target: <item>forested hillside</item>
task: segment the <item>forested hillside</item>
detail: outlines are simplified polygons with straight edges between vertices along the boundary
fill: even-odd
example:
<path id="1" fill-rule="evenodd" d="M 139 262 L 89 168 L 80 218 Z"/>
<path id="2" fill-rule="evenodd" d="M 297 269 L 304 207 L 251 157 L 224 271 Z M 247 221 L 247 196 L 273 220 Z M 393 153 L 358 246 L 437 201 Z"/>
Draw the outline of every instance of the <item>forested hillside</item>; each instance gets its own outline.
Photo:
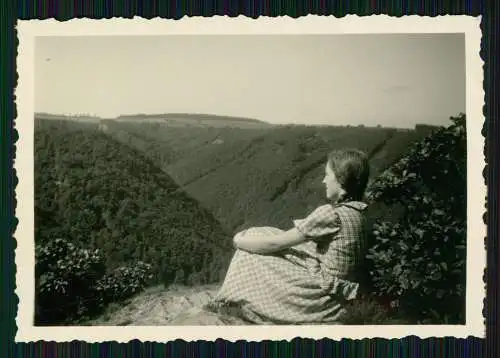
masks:
<path id="1" fill-rule="evenodd" d="M 180 128 L 161 123 L 145 123 L 106 121 L 105 132 L 130 146 L 138 149 L 165 171 L 184 189 L 211 211 L 231 232 L 250 225 L 272 225 L 280 227 L 289 227 L 291 217 L 303 216 L 324 199 L 324 190 L 321 183 L 326 155 L 332 149 L 350 147 L 362 149 L 370 155 L 372 179 L 402 155 L 409 145 L 429 133 L 433 128 L 422 127 L 419 131 L 387 128 L 312 126 L 276 126 L 265 128 L 226 128 L 202 127 Z"/>
<path id="2" fill-rule="evenodd" d="M 71 250 L 75 247 L 85 250 L 76 252 L 90 258 L 83 261 L 85 266 L 97 249 L 100 253 L 107 273 L 126 265 L 134 267 L 140 261 L 150 266 L 151 282 L 177 282 L 191 284 L 218 282 L 223 276 L 232 251 L 232 246 L 229 235 L 209 211 L 201 207 L 198 202 L 182 191 L 172 179 L 138 151 L 120 143 L 98 130 L 97 126 L 65 121 L 36 121 L 35 141 L 35 237 L 39 262 L 37 269 L 37 285 L 63 296 L 73 284 L 66 278 L 59 278 L 64 284 L 46 287 L 47 282 L 54 279 L 55 272 L 64 274 L 64 267 L 57 266 L 67 259 L 51 262 L 47 255 L 57 255 L 46 248 Z M 68 259 L 72 271 L 77 263 Z"/>

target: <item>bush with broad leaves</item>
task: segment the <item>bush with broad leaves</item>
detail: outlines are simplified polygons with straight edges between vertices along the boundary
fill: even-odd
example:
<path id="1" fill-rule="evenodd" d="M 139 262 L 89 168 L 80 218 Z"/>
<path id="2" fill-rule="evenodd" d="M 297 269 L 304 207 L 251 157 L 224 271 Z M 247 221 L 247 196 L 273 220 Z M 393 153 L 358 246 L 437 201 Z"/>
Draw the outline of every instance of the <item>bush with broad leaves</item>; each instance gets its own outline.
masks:
<path id="1" fill-rule="evenodd" d="M 142 291 L 149 280 L 153 278 L 151 274 L 151 265 L 140 261 L 133 266 L 129 267 L 120 267 L 98 280 L 94 288 L 94 291 L 107 302 L 116 302 L 130 297 Z"/>
<path id="2" fill-rule="evenodd" d="M 36 279 L 36 311 L 35 322 L 40 325 L 65 324 L 98 313 L 109 303 L 125 299 L 140 291 L 151 277 L 151 265 L 140 262 L 132 267 L 120 267 L 110 273 L 106 273 L 105 260 L 100 251 L 77 246 L 66 239 L 58 238 L 50 241 L 43 245 L 36 245 L 35 251 L 36 259 L 35 273 Z"/>
<path id="3" fill-rule="evenodd" d="M 450 118 L 454 124 L 436 130 L 424 139 L 414 144 L 405 156 L 396 162 L 371 185 L 368 195 L 368 200 L 386 205 L 398 205 L 404 209 L 402 215 L 395 221 L 376 221 L 373 227 L 372 236 L 373 243 L 367 256 L 371 269 L 371 279 L 376 294 L 390 300 L 392 306 L 413 317 L 420 323 L 450 323 L 459 324 L 465 322 L 466 233 L 466 199 L 467 187 L 465 114 Z"/>

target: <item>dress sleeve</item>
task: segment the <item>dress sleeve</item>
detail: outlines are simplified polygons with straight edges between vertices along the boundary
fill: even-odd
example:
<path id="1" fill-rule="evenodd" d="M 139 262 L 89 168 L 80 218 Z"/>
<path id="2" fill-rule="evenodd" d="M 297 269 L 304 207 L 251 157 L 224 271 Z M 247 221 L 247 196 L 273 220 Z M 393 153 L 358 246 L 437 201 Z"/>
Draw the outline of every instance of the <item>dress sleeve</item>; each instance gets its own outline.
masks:
<path id="1" fill-rule="evenodd" d="M 314 210 L 313 212 L 303 219 L 294 220 L 294 227 L 306 237 L 311 239 L 334 234 L 338 232 L 341 224 L 339 216 L 331 205 L 323 205 Z"/>

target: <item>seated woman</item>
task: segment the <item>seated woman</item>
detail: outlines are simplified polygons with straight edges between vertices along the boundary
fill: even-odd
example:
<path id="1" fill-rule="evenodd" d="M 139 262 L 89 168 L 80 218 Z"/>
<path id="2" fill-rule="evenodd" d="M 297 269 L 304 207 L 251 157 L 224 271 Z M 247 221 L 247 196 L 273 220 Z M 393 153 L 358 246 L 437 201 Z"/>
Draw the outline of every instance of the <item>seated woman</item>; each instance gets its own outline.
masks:
<path id="1" fill-rule="evenodd" d="M 293 228 L 287 231 L 266 227 L 252 228 L 236 234 L 234 241 L 237 250 L 231 262 L 222 287 L 210 305 L 212 307 L 237 306 L 241 318 L 257 324 L 339 324 L 347 302 L 357 297 L 359 286 L 356 275 L 364 256 L 363 211 L 367 205 L 362 201 L 369 177 L 369 164 L 365 154 L 356 150 L 339 150 L 329 154 L 325 168 L 324 183 L 329 204 L 320 206 L 303 219 L 293 221 Z"/>

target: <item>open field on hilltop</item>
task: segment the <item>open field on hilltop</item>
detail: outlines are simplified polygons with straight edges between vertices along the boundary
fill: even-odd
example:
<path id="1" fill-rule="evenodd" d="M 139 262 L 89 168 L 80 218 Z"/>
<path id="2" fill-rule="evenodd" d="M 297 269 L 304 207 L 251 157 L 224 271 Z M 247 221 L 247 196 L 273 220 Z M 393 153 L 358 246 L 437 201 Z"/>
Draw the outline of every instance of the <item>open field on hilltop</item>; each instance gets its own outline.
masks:
<path id="1" fill-rule="evenodd" d="M 254 119 L 250 118 L 225 116 L 216 115 L 200 114 L 176 113 L 166 113 L 166 114 L 144 115 L 146 114 L 126 115 L 118 116 L 115 120 L 123 122 L 135 122 L 146 123 L 150 122 L 157 123 L 162 123 L 172 127 L 204 127 L 223 128 L 227 127 L 232 128 L 267 128 L 272 126 L 272 124 Z"/>

